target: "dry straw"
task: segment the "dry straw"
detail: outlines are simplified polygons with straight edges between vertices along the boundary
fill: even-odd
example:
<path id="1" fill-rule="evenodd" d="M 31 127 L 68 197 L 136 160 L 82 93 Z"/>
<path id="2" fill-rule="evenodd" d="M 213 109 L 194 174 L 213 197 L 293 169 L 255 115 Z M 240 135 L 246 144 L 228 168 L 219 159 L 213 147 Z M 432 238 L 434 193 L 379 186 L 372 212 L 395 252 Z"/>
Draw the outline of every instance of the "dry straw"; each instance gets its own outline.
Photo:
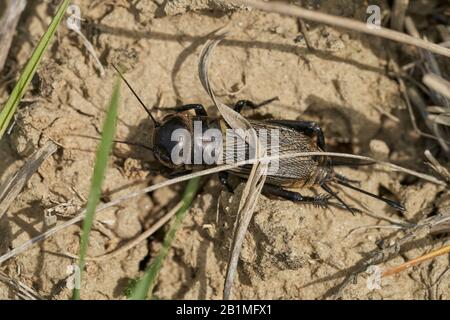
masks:
<path id="1" fill-rule="evenodd" d="M 219 166 L 189 174 L 172 179 L 132 192 L 102 205 L 97 208 L 96 213 L 118 205 L 123 202 L 150 192 L 197 177 L 204 176 L 220 172 L 225 171 L 245 165 L 252 164 L 258 161 L 264 160 L 266 162 L 277 158 L 275 155 L 261 159 L 253 159 L 232 164 Z M 297 157 L 320 156 L 326 156 L 342 158 L 349 158 L 366 161 L 374 162 L 389 170 L 409 174 L 438 185 L 447 186 L 447 183 L 432 176 L 402 167 L 394 164 L 377 160 L 369 157 L 351 154 L 327 152 L 300 152 L 296 153 L 279 155 L 279 159 Z M 25 251 L 32 246 L 46 239 L 64 229 L 83 220 L 86 211 L 84 209 L 79 215 L 59 225 L 54 227 L 35 237 L 27 241 L 0 257 L 0 265 L 9 259 Z"/>
<path id="2" fill-rule="evenodd" d="M 232 249 L 230 253 L 224 287 L 223 298 L 228 299 L 230 298 L 232 286 L 235 275 L 240 254 L 247 229 L 253 215 L 259 197 L 266 178 L 266 174 L 268 167 L 268 163 L 256 160 L 253 165 L 241 197 L 238 211 L 233 231 Z M 257 158 L 264 158 L 266 155 L 266 151 L 259 142 L 256 132 L 248 121 L 238 113 L 218 100 L 215 96 L 210 84 L 208 74 L 208 70 L 210 63 L 210 58 L 215 47 L 228 35 L 228 28 L 223 28 L 214 33 L 212 38 L 207 41 L 200 55 L 199 68 L 199 74 L 202 85 L 210 96 L 222 116 L 231 128 L 239 134 L 239 129 L 243 129 L 246 132 L 251 132 L 252 136 L 252 141 L 255 142 L 255 154 Z M 245 135 L 238 138 L 245 140 Z"/>
<path id="3" fill-rule="evenodd" d="M 367 27 L 367 24 L 356 20 L 332 15 L 302 8 L 297 6 L 276 2 L 266 2 L 255 0 L 236 0 L 237 3 L 265 11 L 278 13 L 283 15 L 292 16 L 307 20 L 352 30 L 384 38 L 405 44 L 414 46 L 431 51 L 431 52 L 445 56 L 450 58 L 450 49 L 444 47 L 424 40 L 412 37 L 401 32 L 396 31 L 381 27 L 376 29 Z"/>

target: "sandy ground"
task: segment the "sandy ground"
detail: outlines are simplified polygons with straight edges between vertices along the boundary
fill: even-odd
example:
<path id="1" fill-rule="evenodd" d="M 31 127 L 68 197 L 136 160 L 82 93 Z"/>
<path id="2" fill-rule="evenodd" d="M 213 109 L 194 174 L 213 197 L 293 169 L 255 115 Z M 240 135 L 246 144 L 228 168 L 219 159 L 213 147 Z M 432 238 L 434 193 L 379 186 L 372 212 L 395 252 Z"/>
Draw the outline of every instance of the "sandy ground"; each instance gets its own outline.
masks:
<path id="1" fill-rule="evenodd" d="M 231 104 L 240 99 L 259 101 L 278 96 L 280 100 L 257 111 L 247 111 L 245 116 L 317 120 L 322 126 L 331 150 L 375 156 L 426 172 L 422 156 L 425 144 L 412 129 L 396 82 L 388 77 L 386 42 L 318 24 L 309 24 L 309 35 L 316 51 L 309 51 L 300 35 L 297 20 L 276 15 L 221 6 L 215 1 L 179 1 L 158 5 L 157 1 L 143 0 L 131 5 L 128 1 L 77 1 L 83 17 L 82 28 L 108 71 L 103 79 L 78 37 L 63 25 L 39 69 L 32 88 L 21 105 L 11 135 L 0 142 L 1 182 L 19 168 L 27 156 L 50 138 L 62 146 L 34 175 L 1 224 L 1 254 L 46 230 L 44 211 L 58 204 L 71 204 L 75 209 L 83 205 L 88 192 L 97 141 L 79 135 L 99 136 L 105 105 L 111 94 L 114 78 L 110 63 L 120 63 L 128 68 L 127 77 L 146 104 L 170 107 L 190 103 L 202 103 L 215 113 L 197 77 L 198 55 L 206 34 L 231 22 L 237 31 L 217 48 L 212 61 L 211 80 L 221 100 Z M 393 233 L 393 229 L 372 227 L 392 225 L 387 220 L 416 221 L 436 212 L 436 208 L 449 202 L 449 193 L 441 188 L 403 175 L 375 170 L 371 167 L 358 169 L 339 168 L 339 172 L 359 181 L 364 189 L 402 200 L 408 209 L 403 215 L 378 202 L 345 189 L 339 192 L 353 206 L 363 206 L 371 212 L 354 216 L 341 209 L 323 209 L 262 197 L 246 237 L 234 289 L 234 299 L 325 299 L 350 271 L 352 266 L 377 248 L 377 242 Z M 240 185 L 234 195 L 225 191 L 214 176 L 206 183 L 184 222 L 162 271 L 156 289 L 158 298 L 217 299 L 221 297 Z M 75 225 L 5 263 L 0 270 L 34 288 L 43 298 L 66 299 L 72 294 L 65 284 L 75 259 L 62 256 L 66 253 L 78 254 L 80 227 Z M 183 186 L 176 186 L 134 199 L 100 214 L 91 237 L 89 255 L 96 256 L 109 252 L 138 235 L 178 201 Z M 444 256 L 383 280 L 381 290 L 368 290 L 366 274 L 344 292 L 344 298 L 371 299 L 450 299 L 449 277 L 439 278 L 449 266 L 449 258 Z M 121 299 L 129 279 L 138 277 L 160 245 L 164 233 L 163 229 L 151 238 L 119 256 L 99 262 L 88 262 L 82 286 L 82 299 Z M 151 154 L 140 148 L 116 145 L 104 185 L 104 201 L 163 180 L 157 173 L 158 166 Z M 14 80 L 49 21 L 55 2 L 33 1 L 21 22 L 20 35 L 15 41 L 3 77 Z M 149 143 L 152 125 L 129 92 L 124 88 L 117 139 Z M 307 1 L 319 4 L 323 12 L 362 19 L 365 15 L 365 0 Z M 442 244 L 442 238 L 427 238 L 380 267 L 394 266 Z M 0 99 L 3 104 L 14 81 L 2 81 Z M 0 282 L 0 298 L 15 298 L 14 293 Z M 381 114 L 380 110 L 399 117 L 399 124 Z M 58 218 L 61 222 L 74 212 L 64 212 Z M 385 7 L 385 1 L 374 1 Z"/>

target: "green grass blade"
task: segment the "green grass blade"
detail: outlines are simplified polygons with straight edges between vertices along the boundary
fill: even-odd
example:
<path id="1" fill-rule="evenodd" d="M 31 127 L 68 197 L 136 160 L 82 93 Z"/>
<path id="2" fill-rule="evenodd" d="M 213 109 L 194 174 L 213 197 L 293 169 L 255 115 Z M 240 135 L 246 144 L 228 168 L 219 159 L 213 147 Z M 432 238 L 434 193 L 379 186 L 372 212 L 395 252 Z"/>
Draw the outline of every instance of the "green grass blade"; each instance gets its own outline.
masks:
<path id="1" fill-rule="evenodd" d="M 67 9 L 70 2 L 69 0 L 64 0 L 61 4 L 47 30 L 39 42 L 32 55 L 28 61 L 18 81 L 0 114 L 0 139 L 2 138 L 9 125 L 18 105 L 24 94 L 36 71 L 37 67 L 49 45 L 49 44 L 55 33 L 57 28 L 61 21 Z"/>
<path id="2" fill-rule="evenodd" d="M 183 203 L 181 207 L 177 212 L 175 216 L 175 219 L 169 230 L 165 236 L 162 247 L 154 261 L 151 264 L 146 271 L 143 277 L 135 284 L 129 297 L 127 298 L 134 300 L 145 300 L 149 295 L 151 298 L 154 285 L 162 265 L 167 255 L 176 234 L 176 232 L 180 226 L 200 186 L 200 177 L 190 179 L 187 185 L 182 198 Z"/>
<path id="3" fill-rule="evenodd" d="M 79 262 L 80 278 L 79 283 L 81 283 L 81 276 L 83 272 L 86 258 L 90 232 L 94 219 L 97 204 L 98 204 L 101 194 L 101 189 L 107 166 L 109 155 L 111 151 L 116 128 L 118 107 L 120 96 L 120 80 L 117 80 L 109 105 L 103 127 L 101 140 L 97 151 L 93 175 L 92 177 L 90 191 L 86 207 L 86 214 L 83 225 L 80 248 L 80 258 Z M 80 289 L 76 288 L 73 291 L 73 299 L 78 300 L 80 297 Z"/>

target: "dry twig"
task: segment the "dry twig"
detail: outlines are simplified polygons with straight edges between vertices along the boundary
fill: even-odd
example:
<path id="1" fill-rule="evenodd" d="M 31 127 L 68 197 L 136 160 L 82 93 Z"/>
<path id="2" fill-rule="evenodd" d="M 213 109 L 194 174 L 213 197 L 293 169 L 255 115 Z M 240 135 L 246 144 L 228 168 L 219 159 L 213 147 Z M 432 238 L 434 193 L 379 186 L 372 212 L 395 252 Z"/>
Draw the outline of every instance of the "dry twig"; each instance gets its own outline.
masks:
<path id="1" fill-rule="evenodd" d="M 392 57 L 392 54 L 389 52 L 392 67 L 396 78 L 399 84 L 401 92 L 405 100 L 410 118 L 411 123 L 415 131 L 420 135 L 427 138 L 437 140 L 440 144 L 444 151 L 448 152 L 449 150 L 448 145 L 449 141 L 444 140 L 442 137 L 438 136 L 437 128 L 430 123 L 426 109 L 426 105 L 419 93 L 414 87 L 407 88 L 404 80 L 401 75 L 401 69 Z M 430 134 L 422 131 L 417 124 L 416 117 L 414 114 L 412 106 L 413 104 L 416 106 L 430 131 L 436 134 L 434 135 Z"/>
<path id="2" fill-rule="evenodd" d="M 429 150 L 426 150 L 425 153 L 424 153 L 429 162 L 428 165 L 436 172 L 446 181 L 450 184 L 450 174 L 449 170 L 440 164 L 437 160 L 431 153 Z"/>
<path id="3" fill-rule="evenodd" d="M 346 287 L 357 280 L 358 275 L 366 271 L 368 267 L 382 263 L 397 255 L 403 246 L 409 242 L 421 238 L 425 237 L 439 229 L 443 224 L 447 224 L 450 220 L 450 207 L 447 207 L 441 210 L 441 213 L 426 219 L 412 227 L 406 228 L 406 235 L 396 241 L 390 243 L 386 246 L 384 246 L 379 250 L 374 251 L 368 258 L 359 263 L 355 266 L 356 270 L 347 276 L 344 280 L 338 287 L 335 294 L 332 296 L 335 298 L 340 298 Z"/>
<path id="4" fill-rule="evenodd" d="M 9 286 L 14 290 L 18 297 L 24 300 L 41 300 L 41 298 L 35 290 L 29 287 L 23 283 L 11 277 L 4 273 L 5 272 L 0 271 L 0 280 Z"/>
<path id="5" fill-rule="evenodd" d="M 119 248 L 105 254 L 99 256 L 91 257 L 87 257 L 85 261 L 99 261 L 108 259 L 119 255 L 131 249 L 152 235 L 172 218 L 181 207 L 183 205 L 183 201 L 181 201 L 173 208 L 147 230 L 135 238 Z M 75 259 L 79 259 L 78 255 L 74 255 L 66 253 L 62 255 L 64 255 Z"/>
<path id="6" fill-rule="evenodd" d="M 308 31 L 306 24 L 303 19 L 298 19 L 298 22 L 300 30 L 305 40 L 306 45 L 309 50 L 314 50 L 311 39 L 310 39 Z"/>
<path id="7" fill-rule="evenodd" d="M 43 162 L 46 159 L 56 151 L 57 147 L 52 141 L 48 141 L 42 148 L 33 153 L 23 166 L 17 172 L 7 179 L 0 187 L 0 218 L 5 214 L 12 202 L 16 199 L 20 192 L 32 175 L 36 172 Z"/>

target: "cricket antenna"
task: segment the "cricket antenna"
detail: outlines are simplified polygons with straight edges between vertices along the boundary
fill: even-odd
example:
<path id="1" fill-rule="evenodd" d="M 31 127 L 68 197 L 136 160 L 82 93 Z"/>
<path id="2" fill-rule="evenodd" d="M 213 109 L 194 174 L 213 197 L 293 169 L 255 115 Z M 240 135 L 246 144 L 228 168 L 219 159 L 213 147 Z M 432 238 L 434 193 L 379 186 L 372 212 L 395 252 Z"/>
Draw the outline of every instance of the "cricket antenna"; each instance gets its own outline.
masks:
<path id="1" fill-rule="evenodd" d="M 254 106 L 256 107 L 260 107 L 271 103 L 272 102 L 277 101 L 280 99 L 278 98 L 280 97 L 276 96 L 272 98 L 264 101 Z"/>
<path id="2" fill-rule="evenodd" d="M 147 113 L 152 120 L 154 124 L 155 127 L 158 127 L 160 125 L 155 119 L 148 108 L 146 106 L 129 83 L 118 68 L 113 64 L 112 65 L 113 67 L 130 90 L 137 99 L 141 105 Z"/>
<path id="3" fill-rule="evenodd" d="M 338 178 L 339 179 L 333 180 L 333 181 L 343 186 L 360 192 L 374 198 L 384 202 L 393 208 L 400 211 L 404 211 L 406 210 L 404 206 L 398 202 L 391 200 L 385 198 L 374 194 L 367 191 L 359 188 L 348 183 L 342 180 Z"/>
<path id="4" fill-rule="evenodd" d="M 124 144 L 140 147 L 151 151 L 154 153 L 154 149 L 151 147 L 140 143 L 134 142 L 129 142 L 127 141 L 114 139 L 113 142 L 113 143 Z M 80 134 L 74 134 L 71 136 L 76 136 L 78 137 L 96 140 L 101 140 L 101 138 L 99 137 L 92 136 Z"/>

